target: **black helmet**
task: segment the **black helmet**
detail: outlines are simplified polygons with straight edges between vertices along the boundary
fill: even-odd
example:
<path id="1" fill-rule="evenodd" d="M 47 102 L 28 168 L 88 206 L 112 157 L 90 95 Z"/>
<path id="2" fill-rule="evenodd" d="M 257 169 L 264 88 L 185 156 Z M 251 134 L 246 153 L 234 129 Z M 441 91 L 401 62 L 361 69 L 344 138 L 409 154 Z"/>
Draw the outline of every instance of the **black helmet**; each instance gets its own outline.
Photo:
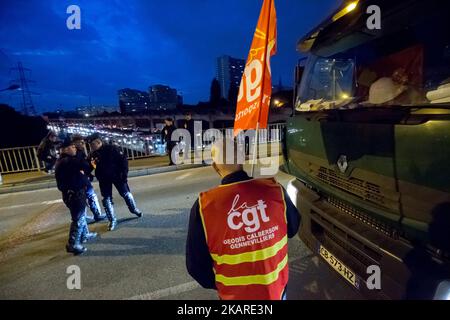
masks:
<path id="1" fill-rule="evenodd" d="M 73 140 L 69 138 L 71 137 L 65 137 L 62 142 L 60 146 L 61 148 L 65 148 L 75 144 L 71 141 Z"/>

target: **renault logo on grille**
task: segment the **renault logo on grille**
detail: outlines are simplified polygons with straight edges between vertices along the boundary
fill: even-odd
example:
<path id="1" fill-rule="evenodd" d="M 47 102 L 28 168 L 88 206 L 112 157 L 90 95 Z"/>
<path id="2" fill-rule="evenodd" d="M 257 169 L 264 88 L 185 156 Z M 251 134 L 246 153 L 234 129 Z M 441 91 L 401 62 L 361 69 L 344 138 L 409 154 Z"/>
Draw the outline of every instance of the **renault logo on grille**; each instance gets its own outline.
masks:
<path id="1" fill-rule="evenodd" d="M 345 155 L 341 155 L 338 160 L 337 163 L 337 165 L 341 173 L 345 173 L 348 167 L 347 156 Z"/>

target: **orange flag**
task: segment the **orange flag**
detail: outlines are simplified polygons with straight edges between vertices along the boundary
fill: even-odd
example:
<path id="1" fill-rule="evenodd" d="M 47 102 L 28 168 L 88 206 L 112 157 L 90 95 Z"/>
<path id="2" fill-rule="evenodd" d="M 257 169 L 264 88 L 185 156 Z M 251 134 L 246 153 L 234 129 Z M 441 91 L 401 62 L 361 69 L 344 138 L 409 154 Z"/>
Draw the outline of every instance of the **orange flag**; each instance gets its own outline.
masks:
<path id="1" fill-rule="evenodd" d="M 277 34 L 276 23 L 276 13 L 274 0 L 264 0 L 258 22 L 242 79 L 240 85 L 237 107 L 234 126 L 234 135 L 236 136 L 241 130 L 256 129 L 259 122 L 259 128 L 267 128 L 268 117 L 270 101 L 272 90 L 271 78 L 270 57 L 276 53 L 276 38 Z"/>

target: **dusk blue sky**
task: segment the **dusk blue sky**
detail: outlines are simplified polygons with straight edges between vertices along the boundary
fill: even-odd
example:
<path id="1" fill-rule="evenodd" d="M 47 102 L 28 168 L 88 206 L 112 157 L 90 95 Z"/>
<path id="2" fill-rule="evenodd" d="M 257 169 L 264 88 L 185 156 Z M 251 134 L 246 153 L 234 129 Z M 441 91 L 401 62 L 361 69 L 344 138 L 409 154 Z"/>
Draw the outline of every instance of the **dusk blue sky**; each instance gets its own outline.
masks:
<path id="1" fill-rule="evenodd" d="M 224 54 L 246 59 L 263 0 L 130 0 L 124 1 L 66 0 L 0 0 L 0 89 L 6 88 L 16 75 L 8 70 L 20 61 L 26 67 L 32 69 L 31 78 L 37 82 L 29 86 L 31 90 L 40 94 L 32 97 L 39 112 L 54 110 L 60 106 L 67 110 L 89 103 L 89 95 L 93 105 L 118 105 L 117 90 L 126 87 L 147 91 L 149 86 L 155 84 L 166 84 L 180 91 L 186 103 L 192 104 L 208 100 L 211 81 L 215 77 L 216 58 Z M 278 83 L 280 76 L 284 85 L 291 85 L 294 66 L 299 56 L 296 50 L 296 41 L 328 15 L 340 4 L 340 0 L 275 0 L 278 22 L 278 54 L 272 58 L 273 84 Z M 66 26 L 67 6 L 75 4 L 81 8 L 81 30 L 68 30 Z M 21 103 L 17 96 L 7 92 L 0 92 L 0 102 L 7 103 L 19 108 Z"/>

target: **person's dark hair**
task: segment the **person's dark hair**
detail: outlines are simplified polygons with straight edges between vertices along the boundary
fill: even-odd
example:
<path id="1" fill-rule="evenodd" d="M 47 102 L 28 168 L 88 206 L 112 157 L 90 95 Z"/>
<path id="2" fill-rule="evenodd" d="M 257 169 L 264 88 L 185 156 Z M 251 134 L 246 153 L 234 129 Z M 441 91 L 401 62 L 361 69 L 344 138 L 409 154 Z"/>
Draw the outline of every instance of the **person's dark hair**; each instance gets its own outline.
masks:
<path id="1" fill-rule="evenodd" d="M 168 121 L 173 122 L 173 119 L 170 117 L 166 117 L 165 120 Z"/>

